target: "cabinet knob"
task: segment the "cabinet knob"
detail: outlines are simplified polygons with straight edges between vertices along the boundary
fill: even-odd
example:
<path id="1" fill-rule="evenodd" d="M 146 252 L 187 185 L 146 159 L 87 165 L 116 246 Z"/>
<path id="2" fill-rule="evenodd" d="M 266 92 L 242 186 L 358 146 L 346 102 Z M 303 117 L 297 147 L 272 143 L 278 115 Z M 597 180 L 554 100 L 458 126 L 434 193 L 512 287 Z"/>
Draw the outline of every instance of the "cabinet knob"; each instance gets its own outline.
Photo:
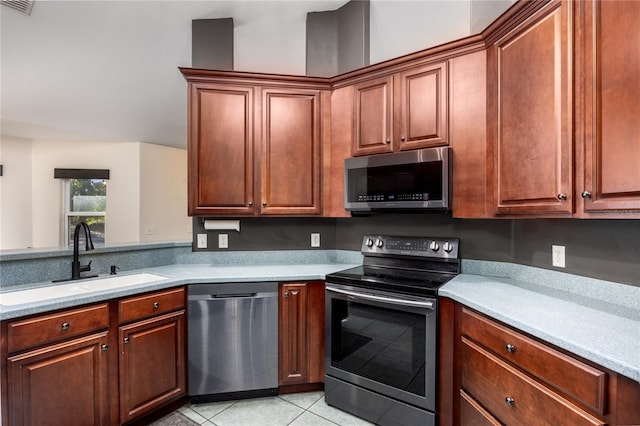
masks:
<path id="1" fill-rule="evenodd" d="M 510 397 L 506 397 L 505 400 L 506 404 L 510 406 L 513 406 L 515 404 L 515 400 L 514 399 Z"/>
<path id="2" fill-rule="evenodd" d="M 567 199 L 567 195 L 563 193 L 561 193 L 557 195 L 557 199 L 560 201 L 563 201 Z"/>
<path id="3" fill-rule="evenodd" d="M 267 202 L 265 201 L 266 202 L 262 202 L 262 206 L 265 207 L 267 206 Z"/>
<path id="4" fill-rule="evenodd" d="M 586 199 L 587 198 L 591 198 L 592 193 L 588 191 L 584 191 L 581 193 L 581 197 Z"/>
<path id="5" fill-rule="evenodd" d="M 391 140 L 390 139 L 386 139 L 384 143 L 386 144 L 390 144 Z"/>
<path id="6" fill-rule="evenodd" d="M 153 309 L 156 310 L 158 309 L 160 305 L 159 302 L 158 303 L 157 301 L 153 303 Z"/>
<path id="7" fill-rule="evenodd" d="M 248 202 L 248 207 L 253 207 L 253 202 L 251 201 Z"/>
<path id="8" fill-rule="evenodd" d="M 401 141 L 405 141 L 406 140 L 405 136 L 401 136 Z"/>
<path id="9" fill-rule="evenodd" d="M 101 346 L 101 350 L 103 351 L 107 351 L 109 348 L 110 347 L 106 344 L 104 344 Z"/>
<path id="10" fill-rule="evenodd" d="M 130 341 L 129 337 L 125 337 L 123 340 L 124 345 L 125 344 L 128 344 Z"/>
<path id="11" fill-rule="evenodd" d="M 514 345 L 510 344 L 506 344 L 506 348 L 507 352 L 512 353 L 514 353 L 516 351 L 516 347 Z"/>
<path id="12" fill-rule="evenodd" d="M 70 324 L 68 322 L 64 322 L 63 324 L 62 322 L 61 329 L 64 330 L 68 330 L 70 328 Z"/>
<path id="13" fill-rule="evenodd" d="M 284 293 L 284 298 L 288 298 L 289 297 L 289 293 L 287 292 Z"/>

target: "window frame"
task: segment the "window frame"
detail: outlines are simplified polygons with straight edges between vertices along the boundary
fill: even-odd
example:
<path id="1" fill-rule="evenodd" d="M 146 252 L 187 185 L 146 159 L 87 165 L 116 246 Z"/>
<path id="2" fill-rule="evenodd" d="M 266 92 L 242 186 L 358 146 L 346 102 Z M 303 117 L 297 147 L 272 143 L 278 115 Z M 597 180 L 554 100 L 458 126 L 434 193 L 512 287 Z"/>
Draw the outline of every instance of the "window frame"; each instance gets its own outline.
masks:
<path id="1" fill-rule="evenodd" d="M 82 217 L 99 216 L 104 217 L 104 225 L 105 229 L 104 233 L 105 237 L 105 243 L 106 245 L 107 227 L 107 210 L 99 212 L 92 211 L 88 212 L 80 211 L 71 211 L 71 180 L 94 180 L 91 178 L 73 178 L 63 178 L 62 181 L 63 188 L 62 192 L 63 200 L 62 210 L 63 210 L 61 219 L 62 223 L 61 225 L 62 233 L 61 238 L 63 247 L 67 248 L 71 248 L 72 246 L 69 241 L 68 237 L 70 233 L 69 224 L 69 217 Z M 103 179 L 106 186 L 109 179 Z"/>

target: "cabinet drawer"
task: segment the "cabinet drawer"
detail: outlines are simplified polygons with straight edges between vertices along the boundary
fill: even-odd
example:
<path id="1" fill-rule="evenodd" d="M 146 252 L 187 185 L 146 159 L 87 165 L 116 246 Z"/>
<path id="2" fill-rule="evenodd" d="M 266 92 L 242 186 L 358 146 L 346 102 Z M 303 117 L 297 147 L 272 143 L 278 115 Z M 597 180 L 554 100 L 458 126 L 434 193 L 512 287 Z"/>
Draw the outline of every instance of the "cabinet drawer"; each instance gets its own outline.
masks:
<path id="1" fill-rule="evenodd" d="M 562 397 L 482 348 L 479 345 L 462 336 L 461 359 L 461 382 L 463 390 L 503 423 L 508 424 L 539 424 L 560 425 L 601 425 L 605 424 Z"/>
<path id="2" fill-rule="evenodd" d="M 185 295 L 184 288 L 180 288 L 152 293 L 120 300 L 118 304 L 119 322 L 122 323 L 153 316 L 181 309 L 185 307 Z"/>
<path id="3" fill-rule="evenodd" d="M 460 390 L 460 425 L 489 426 L 501 426 L 501 423 L 498 421 L 479 404 L 471 397 L 462 390 Z"/>
<path id="4" fill-rule="evenodd" d="M 8 351 L 9 353 L 81 335 L 95 330 L 106 329 L 109 325 L 108 304 L 101 304 L 88 307 L 70 310 L 48 315 L 44 315 L 24 320 L 9 322 L 7 330 Z"/>
<path id="5" fill-rule="evenodd" d="M 505 359 L 524 369 L 549 385 L 559 390 L 577 402 L 594 411 L 598 414 L 603 415 L 606 396 L 606 373 L 581 362 L 525 336 L 466 309 L 463 308 L 461 332 Z"/>

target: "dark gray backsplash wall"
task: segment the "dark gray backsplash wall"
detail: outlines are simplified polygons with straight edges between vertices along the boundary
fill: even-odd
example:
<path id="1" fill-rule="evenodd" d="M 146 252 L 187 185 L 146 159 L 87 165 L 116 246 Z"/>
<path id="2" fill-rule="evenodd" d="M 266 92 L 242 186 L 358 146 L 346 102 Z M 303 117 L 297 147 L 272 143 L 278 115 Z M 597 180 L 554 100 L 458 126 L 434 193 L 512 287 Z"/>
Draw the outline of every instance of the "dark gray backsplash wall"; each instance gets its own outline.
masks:
<path id="1" fill-rule="evenodd" d="M 511 262 L 640 286 L 640 220 L 521 219 L 453 219 L 450 215 L 438 214 L 385 214 L 372 216 L 335 219 L 294 218 L 257 218 L 241 219 L 241 233 L 229 231 L 229 250 L 263 250 L 310 249 L 310 232 L 321 232 L 321 249 L 359 250 L 363 234 L 411 235 L 460 238 L 460 254 L 462 258 Z M 566 253 L 566 268 L 555 268 L 551 266 L 551 245 L 564 245 Z M 217 231 L 204 231 L 201 219 L 194 219 L 194 242 L 196 233 L 209 233 L 209 247 L 217 246 Z"/>

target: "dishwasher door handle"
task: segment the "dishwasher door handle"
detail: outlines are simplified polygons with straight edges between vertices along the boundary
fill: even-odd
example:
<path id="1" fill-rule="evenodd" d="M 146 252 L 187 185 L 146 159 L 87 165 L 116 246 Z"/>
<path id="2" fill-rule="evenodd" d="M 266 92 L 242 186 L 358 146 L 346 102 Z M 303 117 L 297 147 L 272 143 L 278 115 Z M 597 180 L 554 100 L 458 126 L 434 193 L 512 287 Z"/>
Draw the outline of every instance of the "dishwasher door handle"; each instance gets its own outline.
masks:
<path id="1" fill-rule="evenodd" d="M 227 294 L 229 293 L 221 294 L 213 294 L 193 295 L 189 295 L 188 298 L 189 301 L 209 301 L 224 300 L 241 299 L 262 298 L 277 297 L 277 292 L 255 292 L 251 293 L 239 293 Z"/>

